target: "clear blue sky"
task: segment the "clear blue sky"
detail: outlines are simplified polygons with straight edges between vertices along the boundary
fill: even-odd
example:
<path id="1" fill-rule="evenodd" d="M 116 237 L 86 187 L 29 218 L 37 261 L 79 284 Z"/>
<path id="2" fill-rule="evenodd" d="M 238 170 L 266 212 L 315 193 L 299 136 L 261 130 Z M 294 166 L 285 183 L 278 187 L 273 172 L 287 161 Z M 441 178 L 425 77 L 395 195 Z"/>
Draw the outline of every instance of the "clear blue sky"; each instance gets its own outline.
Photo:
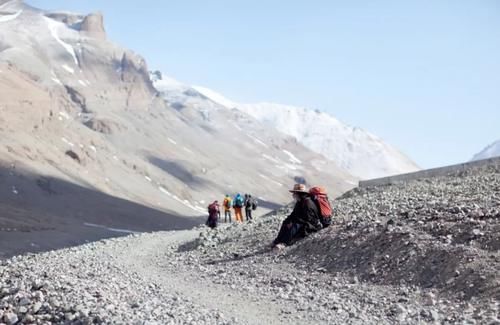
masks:
<path id="1" fill-rule="evenodd" d="M 32 5 L 46 9 L 62 9 L 85 13 L 99 10 L 104 13 L 106 30 L 110 39 L 143 55 L 151 69 L 159 69 L 168 75 L 186 83 L 209 87 L 237 102 L 269 101 L 319 109 L 330 113 L 345 123 L 367 129 L 403 151 L 424 168 L 456 163 L 467 160 L 490 143 L 500 138 L 500 1 L 494 0 L 333 1 L 213 0 L 152 1 L 84 0 L 26 0 Z"/>

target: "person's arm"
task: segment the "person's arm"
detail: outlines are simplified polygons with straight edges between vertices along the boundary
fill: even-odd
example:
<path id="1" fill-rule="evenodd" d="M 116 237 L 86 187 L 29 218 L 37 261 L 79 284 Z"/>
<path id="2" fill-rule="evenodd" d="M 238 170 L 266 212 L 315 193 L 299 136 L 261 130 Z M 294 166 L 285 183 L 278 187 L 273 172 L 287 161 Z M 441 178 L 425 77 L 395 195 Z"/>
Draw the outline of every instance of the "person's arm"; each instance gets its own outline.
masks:
<path id="1" fill-rule="evenodd" d="M 315 225 L 318 220 L 319 222 L 316 205 L 309 199 L 304 200 L 297 203 L 291 216 L 292 218 L 292 222 L 300 224 L 308 224 Z"/>
<path id="2" fill-rule="evenodd" d="M 291 213 L 284 221 L 284 223 L 294 223 L 298 222 L 299 216 L 299 202 L 295 203 L 295 204 L 294 208 Z"/>
<path id="3" fill-rule="evenodd" d="M 309 224 L 315 227 L 319 227 L 322 228 L 320 220 L 320 216 L 317 205 L 311 200 L 310 199 L 306 201 L 306 213 L 307 219 Z"/>

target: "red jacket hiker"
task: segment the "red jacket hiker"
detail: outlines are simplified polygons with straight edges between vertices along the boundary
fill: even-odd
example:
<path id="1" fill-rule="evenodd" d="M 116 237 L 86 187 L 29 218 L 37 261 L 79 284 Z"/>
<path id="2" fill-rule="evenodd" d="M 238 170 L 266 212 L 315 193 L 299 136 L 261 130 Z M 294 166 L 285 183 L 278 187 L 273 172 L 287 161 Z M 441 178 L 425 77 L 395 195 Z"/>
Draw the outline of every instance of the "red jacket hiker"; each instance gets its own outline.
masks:
<path id="1" fill-rule="evenodd" d="M 213 228 L 217 227 L 218 218 L 220 213 L 219 205 L 217 200 L 216 200 L 208 206 L 208 218 L 205 224 L 211 228 Z"/>

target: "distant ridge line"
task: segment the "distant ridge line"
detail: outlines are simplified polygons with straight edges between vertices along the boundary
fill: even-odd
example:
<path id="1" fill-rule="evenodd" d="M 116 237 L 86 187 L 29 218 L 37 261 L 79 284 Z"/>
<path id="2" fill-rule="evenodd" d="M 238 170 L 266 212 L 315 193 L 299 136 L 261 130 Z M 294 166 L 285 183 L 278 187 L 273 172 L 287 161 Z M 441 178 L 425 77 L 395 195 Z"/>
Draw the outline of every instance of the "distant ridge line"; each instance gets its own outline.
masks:
<path id="1" fill-rule="evenodd" d="M 359 181 L 359 187 L 365 187 L 386 185 L 413 180 L 444 176 L 468 170 L 472 168 L 494 165 L 500 165 L 500 156 L 491 158 L 442 167 L 435 168 L 409 173 L 402 174 L 379 178 L 369 180 Z"/>

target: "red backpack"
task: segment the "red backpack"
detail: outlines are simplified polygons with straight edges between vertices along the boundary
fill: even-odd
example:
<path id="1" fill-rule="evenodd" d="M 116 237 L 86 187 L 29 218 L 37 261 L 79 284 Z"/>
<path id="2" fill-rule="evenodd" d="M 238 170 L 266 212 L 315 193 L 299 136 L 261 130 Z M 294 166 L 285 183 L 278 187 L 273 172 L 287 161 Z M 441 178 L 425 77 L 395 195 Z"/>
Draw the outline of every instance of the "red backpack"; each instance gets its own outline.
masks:
<path id="1" fill-rule="evenodd" d="M 329 201 L 327 193 L 325 188 L 317 186 L 310 188 L 309 193 L 312 199 L 316 204 L 318 208 L 318 211 L 320 215 L 320 220 L 322 224 L 325 228 L 331 224 L 332 214 L 332 208 Z"/>

